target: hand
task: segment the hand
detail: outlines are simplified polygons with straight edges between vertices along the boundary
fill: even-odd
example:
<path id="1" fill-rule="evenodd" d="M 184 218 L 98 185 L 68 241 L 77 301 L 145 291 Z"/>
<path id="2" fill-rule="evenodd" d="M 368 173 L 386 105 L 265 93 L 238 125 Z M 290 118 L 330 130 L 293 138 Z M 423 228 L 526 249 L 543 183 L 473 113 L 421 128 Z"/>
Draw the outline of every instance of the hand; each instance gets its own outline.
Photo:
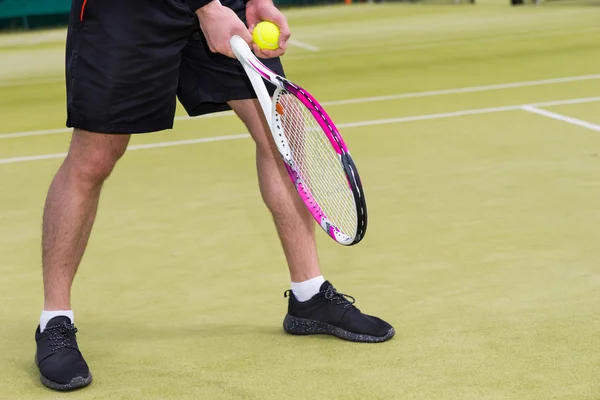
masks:
<path id="1" fill-rule="evenodd" d="M 269 21 L 277 25 L 280 31 L 279 48 L 275 50 L 262 50 L 254 43 L 252 43 L 252 48 L 257 56 L 263 58 L 268 58 L 279 57 L 285 53 L 290 35 L 290 30 L 285 16 L 276 8 L 271 0 L 250 0 L 246 6 L 246 16 L 249 30 L 251 33 L 256 25 L 257 24 L 262 21 Z"/>
<path id="2" fill-rule="evenodd" d="M 219 0 L 214 0 L 196 11 L 200 24 L 200 26 L 205 36 L 210 50 L 215 53 L 220 53 L 232 58 L 235 58 L 230 45 L 230 40 L 232 36 L 237 35 L 244 39 L 248 44 L 252 44 L 252 37 L 244 24 L 233 10 L 220 4 Z"/>

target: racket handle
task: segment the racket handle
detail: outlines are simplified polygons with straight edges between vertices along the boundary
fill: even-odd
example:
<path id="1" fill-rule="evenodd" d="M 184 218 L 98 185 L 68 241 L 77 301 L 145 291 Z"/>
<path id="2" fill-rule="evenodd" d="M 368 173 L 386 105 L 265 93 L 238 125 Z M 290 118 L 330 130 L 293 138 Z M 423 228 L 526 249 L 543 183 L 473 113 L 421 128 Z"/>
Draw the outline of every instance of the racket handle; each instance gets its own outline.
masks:
<path id="1" fill-rule="evenodd" d="M 245 59 L 246 61 L 249 57 L 253 57 L 253 53 L 247 43 L 238 35 L 234 35 L 230 40 L 230 45 L 233 52 L 236 57 L 241 61 Z"/>
<path id="2" fill-rule="evenodd" d="M 240 37 L 234 34 L 230 40 L 230 45 L 234 54 L 239 61 L 255 70 L 259 75 L 267 81 L 279 87 L 284 88 L 278 78 L 278 75 L 262 63 L 254 54 L 247 43 Z"/>
<path id="3" fill-rule="evenodd" d="M 262 76 L 252 64 L 248 61 L 249 57 L 255 58 L 257 63 L 261 63 L 256 58 L 245 41 L 240 36 L 233 36 L 230 41 L 231 48 L 235 55 L 241 63 L 253 87 L 260 105 L 262 109 L 269 128 L 272 130 L 272 103 L 271 98 L 267 90 Z"/>

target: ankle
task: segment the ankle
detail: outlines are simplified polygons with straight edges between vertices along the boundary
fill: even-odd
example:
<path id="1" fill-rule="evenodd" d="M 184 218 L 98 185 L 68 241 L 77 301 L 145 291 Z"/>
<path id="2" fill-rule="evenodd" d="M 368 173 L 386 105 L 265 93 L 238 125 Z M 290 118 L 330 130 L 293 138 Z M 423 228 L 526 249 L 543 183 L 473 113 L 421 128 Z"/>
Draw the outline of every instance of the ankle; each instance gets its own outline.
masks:
<path id="1" fill-rule="evenodd" d="M 298 301 L 303 302 L 308 300 L 318 293 L 322 285 L 325 281 L 324 277 L 321 275 L 299 282 L 291 282 L 291 288 L 294 295 Z"/>
<path id="2" fill-rule="evenodd" d="M 69 293 L 67 291 L 66 296 L 60 296 L 57 298 L 53 299 L 58 301 L 53 301 L 47 298 L 45 298 L 43 307 L 43 311 L 52 311 L 71 310 L 70 297 Z"/>
<path id="3" fill-rule="evenodd" d="M 44 309 L 41 314 L 40 319 L 40 332 L 43 332 L 47 325 L 50 320 L 56 317 L 63 316 L 69 318 L 72 324 L 74 324 L 74 315 L 73 311 L 69 309 L 57 310 L 46 310 Z"/>

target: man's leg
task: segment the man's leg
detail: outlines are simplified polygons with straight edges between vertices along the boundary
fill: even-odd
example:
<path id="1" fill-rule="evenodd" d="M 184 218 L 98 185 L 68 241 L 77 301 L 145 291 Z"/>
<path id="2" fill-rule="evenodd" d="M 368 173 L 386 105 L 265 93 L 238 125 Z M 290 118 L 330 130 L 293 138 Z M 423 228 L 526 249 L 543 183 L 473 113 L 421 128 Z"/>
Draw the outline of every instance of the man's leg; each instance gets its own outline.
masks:
<path id="1" fill-rule="evenodd" d="M 287 260 L 292 282 L 302 282 L 321 275 L 318 259 L 315 238 L 315 222 L 312 216 L 297 193 L 266 127 L 259 104 L 254 100 L 235 100 L 228 103 L 245 124 L 251 133 L 256 144 L 256 159 L 260 192 L 265 203 L 272 214 L 277 231 Z"/>
<path id="2" fill-rule="evenodd" d="M 185 2 L 150 2 L 141 9 L 136 1 L 104 0 L 95 2 L 72 1 L 66 46 L 67 126 L 75 128 L 69 152 L 51 185 L 45 207 L 43 221 L 43 259 L 44 307 L 36 333 L 36 358 L 42 383 L 52 389 L 65 390 L 86 386 L 92 379 L 88 366 L 79 350 L 70 302 L 71 286 L 88 241 L 96 213 L 102 185 L 126 149 L 130 134 L 154 132 L 172 128 L 176 105 L 176 92 L 183 50 L 192 34 L 199 29 L 197 19 Z"/>
<path id="3" fill-rule="evenodd" d="M 51 184 L 44 209 L 42 241 L 42 254 L 44 289 L 44 306 L 36 336 L 37 348 L 36 359 L 40 372 L 40 377 L 45 386 L 59 390 L 68 390 L 88 385 L 92 379 L 88 366 L 79 350 L 75 334 L 74 320 L 70 302 L 71 285 L 87 244 L 95 217 L 102 186 L 125 151 L 129 140 L 130 135 L 113 135 L 93 133 L 75 129 L 68 154 Z"/>
<path id="4" fill-rule="evenodd" d="M 42 255 L 44 286 L 44 311 L 70 310 L 70 295 L 71 285 L 87 244 L 95 217 L 102 186 L 112 171 L 116 163 L 125 152 L 130 135 L 110 135 L 93 133 L 75 129 L 68 154 L 51 184 L 44 209 L 42 243 Z"/>
<path id="5" fill-rule="evenodd" d="M 291 290 L 286 292 L 289 297 L 288 310 L 283 326 L 286 332 L 297 334 L 326 333 L 350 340 L 376 342 L 386 341 L 394 335 L 394 329 L 387 323 L 378 318 L 365 315 L 323 278 L 320 271 L 315 240 L 315 221 L 301 199 L 289 177 L 284 164 L 274 144 L 263 114 L 251 88 L 251 84 L 239 61 L 225 56 L 212 54 L 204 42 L 191 40 L 184 50 L 180 72 L 178 94 L 180 101 L 191 117 L 232 108 L 248 128 L 256 144 L 257 169 L 261 195 L 272 215 L 288 264 L 291 280 Z M 231 7 L 243 21 L 246 15 L 246 6 L 243 0 L 221 0 L 223 5 Z M 285 74 L 279 58 L 262 60 L 268 67 L 280 75 Z"/>
<path id="6" fill-rule="evenodd" d="M 261 194 L 272 215 L 287 259 L 292 281 L 292 289 L 289 293 L 288 312 L 284 320 L 284 329 L 290 334 L 328 334 L 352 341 L 367 342 L 383 342 L 394 336 L 395 332 L 392 326 L 379 318 L 364 314 L 353 305 L 355 299 L 339 292 L 321 276 L 318 262 L 313 218 L 295 190 L 276 148 L 257 100 L 237 100 L 227 102 L 248 128 L 256 144 L 258 176 Z"/>

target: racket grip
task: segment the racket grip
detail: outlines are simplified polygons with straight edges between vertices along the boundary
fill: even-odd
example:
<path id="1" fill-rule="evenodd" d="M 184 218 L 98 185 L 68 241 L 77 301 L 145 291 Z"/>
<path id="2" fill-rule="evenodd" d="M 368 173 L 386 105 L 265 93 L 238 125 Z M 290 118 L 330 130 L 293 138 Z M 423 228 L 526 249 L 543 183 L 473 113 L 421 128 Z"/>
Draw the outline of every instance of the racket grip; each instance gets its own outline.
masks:
<path id="1" fill-rule="evenodd" d="M 253 53 L 247 43 L 238 35 L 233 35 L 230 40 L 230 45 L 233 52 L 236 57 L 241 60 L 246 59 L 253 57 Z"/>

